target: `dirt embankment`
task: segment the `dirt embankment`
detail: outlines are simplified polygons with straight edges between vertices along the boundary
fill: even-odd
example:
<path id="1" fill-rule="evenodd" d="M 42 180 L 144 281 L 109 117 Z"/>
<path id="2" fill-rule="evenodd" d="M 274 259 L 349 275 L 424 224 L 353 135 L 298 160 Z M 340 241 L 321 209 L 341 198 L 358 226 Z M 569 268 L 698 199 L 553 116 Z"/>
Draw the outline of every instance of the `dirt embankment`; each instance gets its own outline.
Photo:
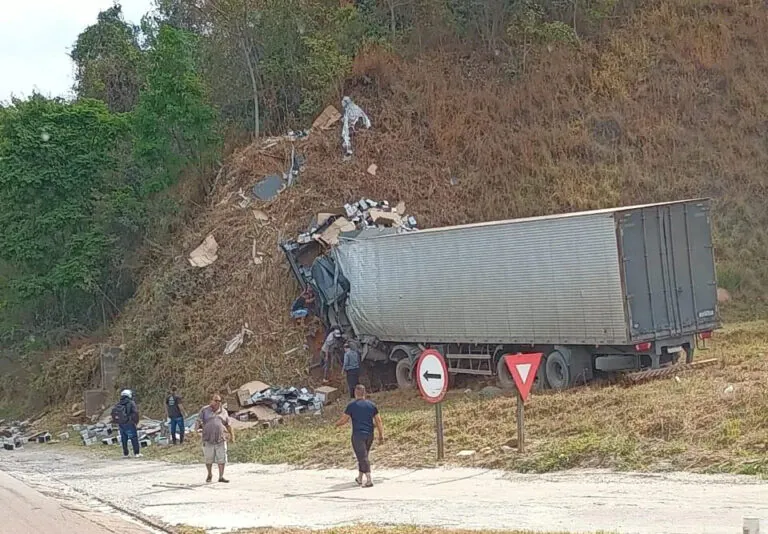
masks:
<path id="1" fill-rule="evenodd" d="M 623 26 L 609 31 L 597 42 L 530 51 L 525 70 L 512 78 L 504 65 L 472 56 L 430 56 L 405 61 L 375 50 L 359 56 L 344 90 L 370 114 L 374 128 L 356 134 L 354 160 L 342 163 L 339 131 L 315 132 L 295 147 L 307 160 L 299 182 L 272 201 L 240 208 L 240 189 L 247 196 L 259 178 L 288 169 L 290 142 L 262 150 L 261 144 L 243 148 L 226 163 L 207 206 L 180 236 L 172 250 L 156 250 L 156 264 L 110 334 L 112 343 L 125 345 L 123 361 L 124 381 L 152 398 L 173 382 L 184 388 L 191 401 L 202 401 L 209 391 L 257 378 L 273 383 L 301 382 L 307 374 L 306 331 L 291 324 L 287 310 L 298 289 L 277 246 L 280 237 L 293 234 L 315 213 L 361 197 L 404 201 L 422 227 L 464 223 L 699 196 L 713 196 L 720 284 L 733 293 L 733 306 L 748 310 L 762 302 L 768 282 L 768 193 L 763 172 L 768 166 L 768 64 L 764 60 L 768 37 L 768 21 L 762 4 L 745 1 L 670 0 L 650 3 Z M 92 356 L 78 357 L 69 353 L 51 359 L 41 383 L 54 401 L 87 386 L 97 362 Z M 210 234 L 218 241 L 218 261 L 205 268 L 190 267 L 186 256 Z M 224 346 L 246 323 L 252 332 L 232 355 L 223 355 Z M 365 171 L 373 162 L 379 167 L 375 177 Z M 268 215 L 266 221 L 254 216 L 254 207 Z M 253 249 L 264 261 L 253 264 Z"/>

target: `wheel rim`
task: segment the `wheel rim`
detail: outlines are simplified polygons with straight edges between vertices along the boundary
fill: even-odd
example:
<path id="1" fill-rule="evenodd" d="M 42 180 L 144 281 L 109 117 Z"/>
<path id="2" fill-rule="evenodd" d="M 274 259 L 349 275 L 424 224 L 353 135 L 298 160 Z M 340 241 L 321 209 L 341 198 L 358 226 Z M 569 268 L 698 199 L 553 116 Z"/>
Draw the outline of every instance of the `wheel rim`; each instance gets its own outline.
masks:
<path id="1" fill-rule="evenodd" d="M 561 362 L 556 361 L 553 362 L 552 371 L 554 375 L 554 378 L 557 383 L 562 384 L 566 381 L 565 371 Z"/>
<path id="2" fill-rule="evenodd" d="M 412 365 L 398 365 L 397 370 L 397 375 L 398 381 L 402 381 L 412 385 L 413 382 L 412 373 Z"/>

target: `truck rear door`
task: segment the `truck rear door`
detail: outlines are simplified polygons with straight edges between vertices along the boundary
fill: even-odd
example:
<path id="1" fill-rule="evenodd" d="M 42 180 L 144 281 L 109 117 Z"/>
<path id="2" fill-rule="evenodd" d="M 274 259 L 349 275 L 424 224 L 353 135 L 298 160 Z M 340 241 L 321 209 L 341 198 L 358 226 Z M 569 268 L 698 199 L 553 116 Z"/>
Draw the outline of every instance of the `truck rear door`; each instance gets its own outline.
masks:
<path id="1" fill-rule="evenodd" d="M 714 329 L 717 325 L 717 291 L 711 231 L 710 206 L 708 200 L 650 206 L 620 213 L 618 219 L 620 245 L 621 246 L 631 340 L 643 340 L 690 335 L 696 332 Z"/>

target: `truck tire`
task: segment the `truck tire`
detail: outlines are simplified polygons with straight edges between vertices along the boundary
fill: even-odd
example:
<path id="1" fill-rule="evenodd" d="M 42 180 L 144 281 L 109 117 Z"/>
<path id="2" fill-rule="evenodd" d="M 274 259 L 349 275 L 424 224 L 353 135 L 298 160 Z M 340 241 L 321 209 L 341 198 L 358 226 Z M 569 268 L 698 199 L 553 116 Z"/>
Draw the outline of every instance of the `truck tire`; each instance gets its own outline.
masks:
<path id="1" fill-rule="evenodd" d="M 556 350 L 551 353 L 547 356 L 545 367 L 546 371 L 546 378 L 550 388 L 554 390 L 560 390 L 567 389 L 571 384 L 571 376 L 569 363 L 561 352 Z"/>
<path id="2" fill-rule="evenodd" d="M 396 378 L 399 389 L 413 389 L 412 365 L 409 358 L 403 358 L 397 362 L 396 369 Z"/>

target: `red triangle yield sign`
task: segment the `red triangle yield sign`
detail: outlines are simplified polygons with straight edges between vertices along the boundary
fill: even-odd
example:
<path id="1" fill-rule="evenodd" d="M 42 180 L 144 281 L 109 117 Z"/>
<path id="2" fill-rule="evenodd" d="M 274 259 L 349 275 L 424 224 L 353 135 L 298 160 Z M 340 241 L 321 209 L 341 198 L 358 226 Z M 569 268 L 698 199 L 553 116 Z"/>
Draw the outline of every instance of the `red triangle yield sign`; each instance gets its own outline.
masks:
<path id="1" fill-rule="evenodd" d="M 504 356 L 505 362 L 514 380 L 520 395 L 524 402 L 528 399 L 531 390 L 534 383 L 537 371 L 543 355 L 542 353 L 522 353 L 513 355 L 509 354 Z"/>

